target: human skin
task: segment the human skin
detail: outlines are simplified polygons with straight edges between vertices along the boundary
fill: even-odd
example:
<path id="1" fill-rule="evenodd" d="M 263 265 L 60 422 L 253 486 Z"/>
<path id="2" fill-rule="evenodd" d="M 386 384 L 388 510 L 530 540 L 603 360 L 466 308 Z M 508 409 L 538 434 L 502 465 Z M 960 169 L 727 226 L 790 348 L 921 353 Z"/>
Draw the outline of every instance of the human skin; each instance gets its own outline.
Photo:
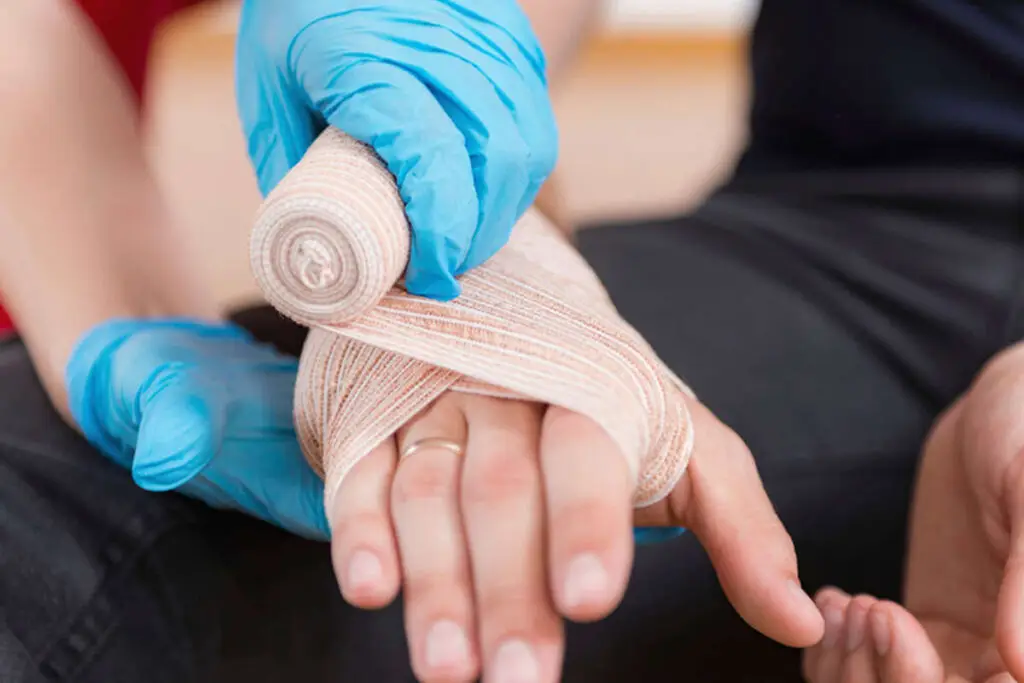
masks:
<path id="1" fill-rule="evenodd" d="M 74 344 L 86 330 L 107 319 L 176 316 L 216 319 L 214 301 L 188 261 L 178 227 L 171 218 L 144 157 L 136 113 L 128 85 L 87 20 L 68 0 L 7 0 L 0 28 L 0 195 L 0 286 L 5 307 L 11 312 L 54 406 L 68 418 L 63 373 Z"/>
<path id="2" fill-rule="evenodd" d="M 1024 678 L 1024 493 L 1024 344 L 1016 344 L 997 355 L 981 371 L 965 394 L 939 418 L 925 444 L 919 468 L 911 516 L 908 557 L 903 606 L 866 596 L 850 596 L 835 588 L 823 590 L 816 598 L 828 624 L 823 642 L 805 655 L 805 674 L 810 683 L 837 683 L 848 680 L 863 683 L 1010 683 Z"/>

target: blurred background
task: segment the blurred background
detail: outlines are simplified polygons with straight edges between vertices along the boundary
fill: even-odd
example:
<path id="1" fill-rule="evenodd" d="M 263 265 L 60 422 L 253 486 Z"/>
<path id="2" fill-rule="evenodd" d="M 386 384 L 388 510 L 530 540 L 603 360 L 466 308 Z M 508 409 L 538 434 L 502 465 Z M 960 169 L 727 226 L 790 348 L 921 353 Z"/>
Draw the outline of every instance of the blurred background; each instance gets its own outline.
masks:
<path id="1" fill-rule="evenodd" d="M 745 59 L 746 35 L 756 10 L 756 0 L 609 0 L 601 25 L 570 70 L 551 85 L 561 130 L 561 160 L 549 190 L 561 220 L 577 225 L 597 220 L 678 211 L 694 204 L 729 171 L 744 140 L 748 83 Z M 237 0 L 219 0 L 178 15 L 164 26 L 154 46 L 146 127 L 151 159 L 172 206 L 225 306 L 258 297 L 248 266 L 248 230 L 260 199 L 247 160 L 234 106 L 233 51 L 238 8 Z"/>

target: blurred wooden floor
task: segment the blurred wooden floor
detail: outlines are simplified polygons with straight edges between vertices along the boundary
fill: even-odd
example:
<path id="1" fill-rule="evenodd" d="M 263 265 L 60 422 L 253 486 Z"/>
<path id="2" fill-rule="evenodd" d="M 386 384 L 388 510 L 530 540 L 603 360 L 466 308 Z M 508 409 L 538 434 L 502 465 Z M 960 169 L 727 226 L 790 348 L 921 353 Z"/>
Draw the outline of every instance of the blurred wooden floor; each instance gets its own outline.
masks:
<path id="1" fill-rule="evenodd" d="M 556 175 L 561 204 L 571 222 L 656 213 L 693 206 L 729 169 L 743 140 L 747 87 L 743 39 L 733 36 L 638 36 L 604 35 L 592 40 L 573 69 L 552 86 L 561 130 L 561 161 Z M 153 164 L 203 268 L 208 270 L 221 300 L 228 303 L 252 299 L 256 293 L 248 268 L 248 229 L 259 198 L 246 157 L 234 107 L 232 9 L 211 4 L 172 20 L 158 39 L 153 58 L 149 98 L 148 136 Z"/>

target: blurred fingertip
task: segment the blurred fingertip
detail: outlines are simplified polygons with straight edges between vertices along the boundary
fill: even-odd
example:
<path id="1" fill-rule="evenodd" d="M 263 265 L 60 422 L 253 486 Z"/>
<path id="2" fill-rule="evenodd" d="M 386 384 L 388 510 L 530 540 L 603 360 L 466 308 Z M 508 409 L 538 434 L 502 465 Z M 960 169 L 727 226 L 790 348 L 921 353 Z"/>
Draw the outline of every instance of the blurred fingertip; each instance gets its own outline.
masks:
<path id="1" fill-rule="evenodd" d="M 132 467 L 132 476 L 137 485 L 146 490 L 160 492 L 177 489 L 195 477 L 208 465 L 217 449 L 216 444 L 218 437 L 200 415 L 190 416 L 186 413 L 170 421 L 161 421 L 155 418 L 143 419 Z"/>
<path id="2" fill-rule="evenodd" d="M 836 598 L 847 598 L 851 597 L 847 593 L 836 587 L 832 586 L 823 586 L 813 595 L 815 603 L 820 606 Z"/>
<path id="3" fill-rule="evenodd" d="M 363 548 L 356 549 L 350 552 L 342 549 L 342 544 L 336 542 L 332 548 L 333 564 L 345 600 L 355 607 L 363 609 L 379 609 L 387 606 L 397 597 L 398 583 L 379 552 Z"/>
<path id="4" fill-rule="evenodd" d="M 785 583 L 788 596 L 791 626 L 791 633 L 789 638 L 781 639 L 784 643 L 793 647 L 809 647 L 819 642 L 824 634 L 825 626 L 824 618 L 818 604 L 800 585 L 796 580 L 790 579 Z"/>
<path id="5" fill-rule="evenodd" d="M 203 470 L 209 461 L 208 457 L 198 457 L 185 453 L 173 454 L 161 459 L 152 454 L 138 453 L 132 469 L 132 477 L 137 486 L 145 490 L 153 492 L 164 492 L 174 490 L 189 482 Z"/>

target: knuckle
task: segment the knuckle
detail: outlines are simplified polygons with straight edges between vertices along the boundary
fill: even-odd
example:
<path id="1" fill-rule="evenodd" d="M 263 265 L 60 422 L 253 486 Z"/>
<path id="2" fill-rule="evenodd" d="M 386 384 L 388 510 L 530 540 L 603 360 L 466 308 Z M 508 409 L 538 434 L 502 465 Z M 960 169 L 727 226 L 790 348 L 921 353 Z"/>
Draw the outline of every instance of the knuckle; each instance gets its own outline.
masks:
<path id="1" fill-rule="evenodd" d="M 527 634 L 532 637 L 547 637 L 555 635 L 559 628 L 558 619 L 550 609 L 545 606 L 546 598 L 540 590 L 535 591 L 524 585 L 497 584 L 486 590 L 480 591 L 477 602 L 482 619 L 500 626 L 496 629 L 508 633 L 518 633 Z"/>
<path id="2" fill-rule="evenodd" d="M 571 435 L 578 434 L 581 429 L 587 429 L 593 426 L 593 421 L 579 413 L 567 409 L 560 406 L 550 406 L 544 414 L 544 430 L 559 434 Z"/>
<path id="3" fill-rule="evenodd" d="M 543 145 L 531 151 L 529 162 L 530 162 L 531 176 L 538 181 L 545 179 L 552 173 L 557 163 L 557 144 L 551 145 Z"/>
<path id="4" fill-rule="evenodd" d="M 339 514 L 332 524 L 333 537 L 343 544 L 353 545 L 367 539 L 386 538 L 391 532 L 389 520 L 386 515 L 381 512 L 368 510 L 358 510 Z"/>
<path id="5" fill-rule="evenodd" d="M 506 582 L 491 585 L 484 589 L 479 591 L 478 600 L 479 607 L 482 615 L 486 614 L 488 619 L 514 624 L 521 624 L 529 619 L 532 603 L 537 600 L 538 596 L 524 585 Z"/>
<path id="6" fill-rule="evenodd" d="M 530 148 L 514 129 L 502 133 L 498 131 L 484 142 L 483 147 L 484 154 L 488 159 L 498 163 L 511 164 L 523 164 L 530 156 Z"/>
<path id="7" fill-rule="evenodd" d="M 782 527 L 781 523 L 774 526 L 778 531 L 776 541 L 774 545 L 777 554 L 782 564 L 787 565 L 791 563 L 795 563 L 797 556 L 796 546 L 790 534 Z M 765 531 L 770 533 L 771 529 Z"/>
<path id="8" fill-rule="evenodd" d="M 432 606 L 442 606 L 449 611 L 458 606 L 470 602 L 468 577 L 462 572 L 444 572 L 435 570 L 408 573 L 405 578 L 404 591 L 408 596 L 408 602 L 410 609 L 421 612 L 432 611 Z"/>
<path id="9" fill-rule="evenodd" d="M 523 142 L 513 139 L 504 139 L 500 141 L 489 141 L 484 147 L 484 155 L 486 159 L 486 163 L 494 173 L 501 176 L 503 180 L 514 179 L 519 180 L 525 183 L 532 167 L 530 150 Z"/>
<path id="10" fill-rule="evenodd" d="M 629 516 L 631 512 L 628 506 L 616 506 L 608 501 L 598 498 L 588 498 L 553 506 L 550 512 L 552 535 L 558 542 L 572 551 L 583 548 L 594 548 L 606 545 L 609 538 L 609 532 L 620 528 L 626 531 L 629 527 Z"/>
<path id="11" fill-rule="evenodd" d="M 746 460 L 752 460 L 753 456 L 748 446 L 742 437 L 730 427 L 725 427 L 720 439 L 721 452 L 727 454 L 735 459 Z"/>
<path id="12" fill-rule="evenodd" d="M 503 447 L 482 458 L 474 466 L 468 467 L 464 476 L 461 494 L 464 505 L 471 506 L 500 502 L 531 495 L 538 487 L 539 475 L 535 463 L 526 455 L 507 447 Z"/>
<path id="13" fill-rule="evenodd" d="M 455 469 L 448 464 L 434 461 L 428 452 L 423 452 L 401 464 L 397 469 L 393 485 L 392 497 L 395 505 L 402 505 L 417 501 L 445 499 L 454 495 L 456 484 Z"/>

